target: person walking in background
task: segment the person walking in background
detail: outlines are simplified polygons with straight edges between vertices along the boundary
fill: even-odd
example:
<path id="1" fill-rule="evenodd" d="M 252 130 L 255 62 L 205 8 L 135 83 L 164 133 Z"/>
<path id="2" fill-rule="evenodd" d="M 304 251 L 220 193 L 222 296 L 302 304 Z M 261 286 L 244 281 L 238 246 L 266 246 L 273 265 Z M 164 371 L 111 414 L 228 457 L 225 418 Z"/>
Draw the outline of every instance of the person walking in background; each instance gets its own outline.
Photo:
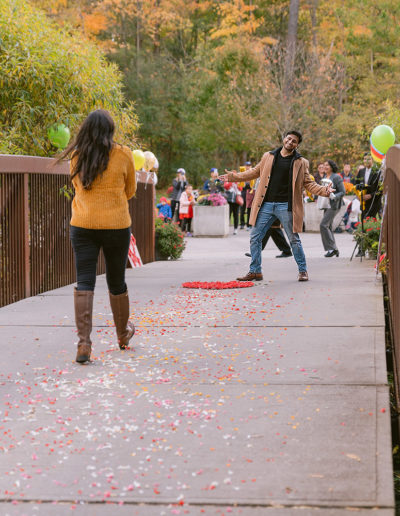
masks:
<path id="1" fill-rule="evenodd" d="M 298 233 L 302 231 L 304 210 L 303 203 L 303 190 L 307 188 L 311 193 L 328 197 L 332 191 L 331 187 L 320 186 L 310 178 L 308 161 L 299 154 L 296 150 L 302 140 L 302 136 L 300 132 L 293 130 L 286 133 L 281 147 L 265 153 L 259 163 L 253 168 L 243 174 L 239 174 L 235 171 L 228 171 L 219 177 L 223 181 L 240 181 L 261 178 L 252 205 L 250 222 L 253 226 L 250 243 L 251 255 L 251 262 L 249 271 L 245 276 L 236 278 L 240 281 L 262 280 L 261 263 L 261 253 L 262 239 L 276 218 L 280 220 L 288 237 L 294 257 L 298 266 L 298 281 L 308 281 L 308 277 L 306 261 L 300 238 Z"/>
<path id="2" fill-rule="evenodd" d="M 281 252 L 281 254 L 276 256 L 276 258 L 284 258 L 292 256 L 291 249 L 285 237 L 278 219 L 275 219 L 270 228 L 266 233 L 263 238 L 262 243 L 262 250 L 264 250 L 270 237 Z M 245 253 L 246 256 L 251 257 L 251 253 Z"/>
<path id="3" fill-rule="evenodd" d="M 103 250 L 106 266 L 106 279 L 109 291 L 110 302 L 120 349 L 125 349 L 135 332 L 135 326 L 128 320 L 130 312 L 128 293 L 125 276 L 132 223 L 127 202 L 136 193 L 136 176 L 132 153 L 129 148 L 118 144 L 113 140 L 115 128 L 114 121 L 107 111 L 100 109 L 91 113 L 82 124 L 75 139 L 61 154 L 57 161 L 70 157 L 71 178 L 75 193 L 72 203 L 72 217 L 70 223 L 70 237 L 74 253 L 77 279 L 77 286 L 74 290 L 75 321 L 77 329 L 78 339 L 76 361 L 82 363 L 90 360 L 92 342 L 91 338 L 92 324 L 93 299 L 96 280 L 96 268 L 100 249 Z"/>
<path id="4" fill-rule="evenodd" d="M 246 202 L 247 193 L 251 188 L 250 182 L 243 182 L 238 185 L 242 188 L 241 195 L 243 199 L 243 204 L 239 207 L 240 229 L 244 229 L 245 227 L 249 227 L 249 212 L 247 211 Z M 244 167 L 240 167 L 240 172 L 244 172 L 251 168 L 251 162 L 247 161 Z"/>
<path id="5" fill-rule="evenodd" d="M 185 189 L 187 184 L 186 177 L 186 171 L 182 168 L 177 169 L 177 174 L 173 182 L 173 190 L 171 194 L 171 218 L 172 220 L 176 211 L 178 221 L 180 198 L 182 193 Z"/>
<path id="6" fill-rule="evenodd" d="M 240 206 L 237 202 L 237 196 L 241 196 L 240 191 L 236 183 L 224 183 L 224 187 L 226 191 L 226 196 L 229 206 L 229 221 L 233 215 L 234 228 L 233 235 L 236 235 L 237 233 L 239 218 L 239 210 Z"/>
<path id="7" fill-rule="evenodd" d="M 194 198 L 192 186 L 193 185 L 187 184 L 185 191 L 181 194 L 180 208 L 181 230 L 185 233 L 187 237 L 191 237 L 191 225 L 193 217 L 193 207 L 196 202 Z"/>
<path id="8" fill-rule="evenodd" d="M 325 175 L 325 180 L 331 181 L 333 192 L 330 193 L 329 200 L 329 207 L 324 209 L 324 214 L 320 226 L 320 231 L 323 245 L 326 252 L 325 257 L 331 257 L 335 256 L 339 257 L 339 251 L 337 247 L 332 228 L 333 221 L 343 203 L 343 197 L 345 194 L 345 190 L 342 177 L 337 173 L 338 168 L 335 162 L 329 159 L 324 163 Z"/>

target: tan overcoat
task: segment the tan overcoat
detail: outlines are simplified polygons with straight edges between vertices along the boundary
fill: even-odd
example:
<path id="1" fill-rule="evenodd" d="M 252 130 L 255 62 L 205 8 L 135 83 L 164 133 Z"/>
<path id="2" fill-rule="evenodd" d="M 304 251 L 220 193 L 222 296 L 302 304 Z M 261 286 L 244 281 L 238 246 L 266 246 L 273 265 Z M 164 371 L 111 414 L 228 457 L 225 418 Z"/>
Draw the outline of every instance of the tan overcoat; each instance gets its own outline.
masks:
<path id="1" fill-rule="evenodd" d="M 304 211 L 303 204 L 303 190 L 305 189 L 315 195 L 329 197 L 326 187 L 319 185 L 310 177 L 308 160 L 300 156 L 294 160 L 293 168 L 292 199 L 293 233 L 297 233 L 302 232 Z M 260 179 L 252 204 L 249 223 L 254 226 L 256 222 L 259 210 L 261 206 L 268 187 L 274 158 L 273 152 L 267 152 L 263 156 L 260 162 L 253 168 L 241 173 L 233 172 L 228 172 L 228 181 L 247 181 L 258 178 Z"/>

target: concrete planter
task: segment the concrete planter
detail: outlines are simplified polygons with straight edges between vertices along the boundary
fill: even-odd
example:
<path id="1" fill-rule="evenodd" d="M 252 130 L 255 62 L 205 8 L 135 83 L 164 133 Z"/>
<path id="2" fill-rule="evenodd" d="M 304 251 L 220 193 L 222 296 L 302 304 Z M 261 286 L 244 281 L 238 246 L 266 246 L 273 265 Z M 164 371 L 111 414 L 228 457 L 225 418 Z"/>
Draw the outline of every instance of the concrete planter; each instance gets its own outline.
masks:
<path id="1" fill-rule="evenodd" d="M 209 206 L 195 205 L 192 226 L 193 224 L 193 235 L 196 237 L 226 237 L 229 233 L 229 205 L 228 204 L 221 206 Z"/>
<path id="2" fill-rule="evenodd" d="M 310 203 L 304 203 L 304 230 L 307 232 L 320 232 L 320 223 L 322 219 L 323 215 L 323 210 L 319 210 L 317 206 L 317 202 Z M 333 230 L 339 225 L 348 205 L 352 200 L 355 196 L 345 196 L 344 199 L 345 205 L 341 207 L 333 222 Z"/>

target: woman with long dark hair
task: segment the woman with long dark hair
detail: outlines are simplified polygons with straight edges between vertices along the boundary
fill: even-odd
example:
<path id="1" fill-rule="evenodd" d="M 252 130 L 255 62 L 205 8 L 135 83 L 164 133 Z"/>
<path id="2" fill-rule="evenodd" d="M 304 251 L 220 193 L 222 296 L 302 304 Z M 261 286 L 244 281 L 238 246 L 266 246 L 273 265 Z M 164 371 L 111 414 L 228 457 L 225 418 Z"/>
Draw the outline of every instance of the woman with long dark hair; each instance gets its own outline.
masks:
<path id="1" fill-rule="evenodd" d="M 343 203 L 343 197 L 345 194 L 345 190 L 342 177 L 337 173 L 338 169 L 336 163 L 332 160 L 329 159 L 324 162 L 324 166 L 325 178 L 321 181 L 324 182 L 329 181 L 334 191 L 329 195 L 329 207 L 323 209 L 324 213 L 320 226 L 320 231 L 323 245 L 326 252 L 324 256 L 329 258 L 334 256 L 339 257 L 339 251 L 337 247 L 332 227 L 333 221 L 340 209 Z"/>
<path id="2" fill-rule="evenodd" d="M 99 252 L 102 247 L 106 265 L 106 278 L 109 291 L 110 302 L 120 349 L 126 348 L 135 331 L 134 325 L 129 322 L 129 300 L 125 276 L 129 245 L 131 220 L 128 207 L 128 200 L 136 193 L 136 176 L 132 153 L 129 148 L 115 143 L 113 139 L 115 128 L 114 121 L 107 111 L 100 109 L 91 113 L 84 121 L 75 139 L 61 154 L 57 161 L 70 157 L 71 178 L 75 191 L 72 207 L 72 217 L 70 223 L 70 236 L 75 258 L 77 285 L 74 291 L 75 318 L 79 341 L 78 341 L 76 361 L 81 363 L 90 361 L 93 300 L 96 277 L 96 269 Z"/>

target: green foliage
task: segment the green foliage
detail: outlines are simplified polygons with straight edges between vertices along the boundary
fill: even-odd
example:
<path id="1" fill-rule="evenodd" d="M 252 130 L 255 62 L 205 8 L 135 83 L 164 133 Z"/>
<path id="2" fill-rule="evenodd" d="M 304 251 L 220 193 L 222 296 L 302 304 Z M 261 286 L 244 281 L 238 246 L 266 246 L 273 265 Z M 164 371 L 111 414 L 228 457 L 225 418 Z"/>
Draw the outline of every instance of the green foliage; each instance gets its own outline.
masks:
<path id="1" fill-rule="evenodd" d="M 183 236 L 183 234 L 178 225 L 171 222 L 164 222 L 161 218 L 157 218 L 155 224 L 156 253 L 163 259 L 172 259 L 174 260 L 180 258 L 185 248 L 185 242 Z"/>
<path id="2" fill-rule="evenodd" d="M 89 42 L 80 34 L 62 29 L 55 23 L 49 20 L 46 15 L 23 0 L 0 0 L 0 152 L 15 154 L 31 154 L 45 156 L 53 154 L 55 150 L 48 141 L 47 130 L 53 123 L 63 123 L 73 131 L 88 113 L 94 109 L 101 108 L 108 109 L 114 116 L 120 132 L 118 139 L 122 142 L 131 142 L 138 125 L 132 104 L 125 104 L 121 88 L 121 75 L 114 64 L 109 64 L 94 44 Z"/>
<path id="3" fill-rule="evenodd" d="M 328 157 L 341 164 L 349 161 L 355 170 L 364 152 L 369 150 L 369 137 L 375 125 L 386 123 L 400 136 L 400 104 L 397 93 L 400 76 L 398 64 L 400 41 L 400 5 L 398 0 L 316 0 L 300 2 L 297 49 L 295 56 L 292 90 L 290 95 L 285 94 L 284 78 L 289 7 L 290 0 L 225 0 L 221 3 L 210 0 L 142 0 L 138 3 L 115 0 L 32 0 L 64 23 L 67 19 L 109 51 L 109 59 L 118 65 L 123 74 L 126 95 L 135 105 L 141 124 L 138 135 L 144 148 L 150 148 L 160 161 L 159 179 L 161 186 L 169 184 L 180 166 L 187 170 L 189 180 L 196 185 L 206 178 L 211 167 L 234 168 L 250 158 L 258 160 L 265 151 L 278 145 L 285 130 L 298 127 L 305 136 L 300 150 L 313 164 Z M 77 110 L 64 110 L 44 122 L 39 120 L 39 126 L 59 121 L 73 125 L 72 114 Z M 13 141 L 14 124 L 7 123 L 7 141 Z M 47 100 L 40 98 L 33 108 L 41 111 Z M 65 73 L 60 81 L 63 89 L 71 76 Z M 61 57 L 61 67 L 70 66 L 69 58 Z M 21 120 L 28 120 L 32 115 L 23 111 Z M 92 88 L 85 88 L 89 102 Z M 17 5 L 17 0 L 10 0 L 10 5 Z"/>
<path id="4" fill-rule="evenodd" d="M 353 235 L 354 239 L 362 250 L 368 252 L 369 257 L 376 258 L 377 256 L 379 245 L 379 241 L 381 229 L 381 220 L 378 218 L 367 217 L 364 222 L 364 232 L 362 229 L 362 225 L 363 224 L 359 223 Z"/>

